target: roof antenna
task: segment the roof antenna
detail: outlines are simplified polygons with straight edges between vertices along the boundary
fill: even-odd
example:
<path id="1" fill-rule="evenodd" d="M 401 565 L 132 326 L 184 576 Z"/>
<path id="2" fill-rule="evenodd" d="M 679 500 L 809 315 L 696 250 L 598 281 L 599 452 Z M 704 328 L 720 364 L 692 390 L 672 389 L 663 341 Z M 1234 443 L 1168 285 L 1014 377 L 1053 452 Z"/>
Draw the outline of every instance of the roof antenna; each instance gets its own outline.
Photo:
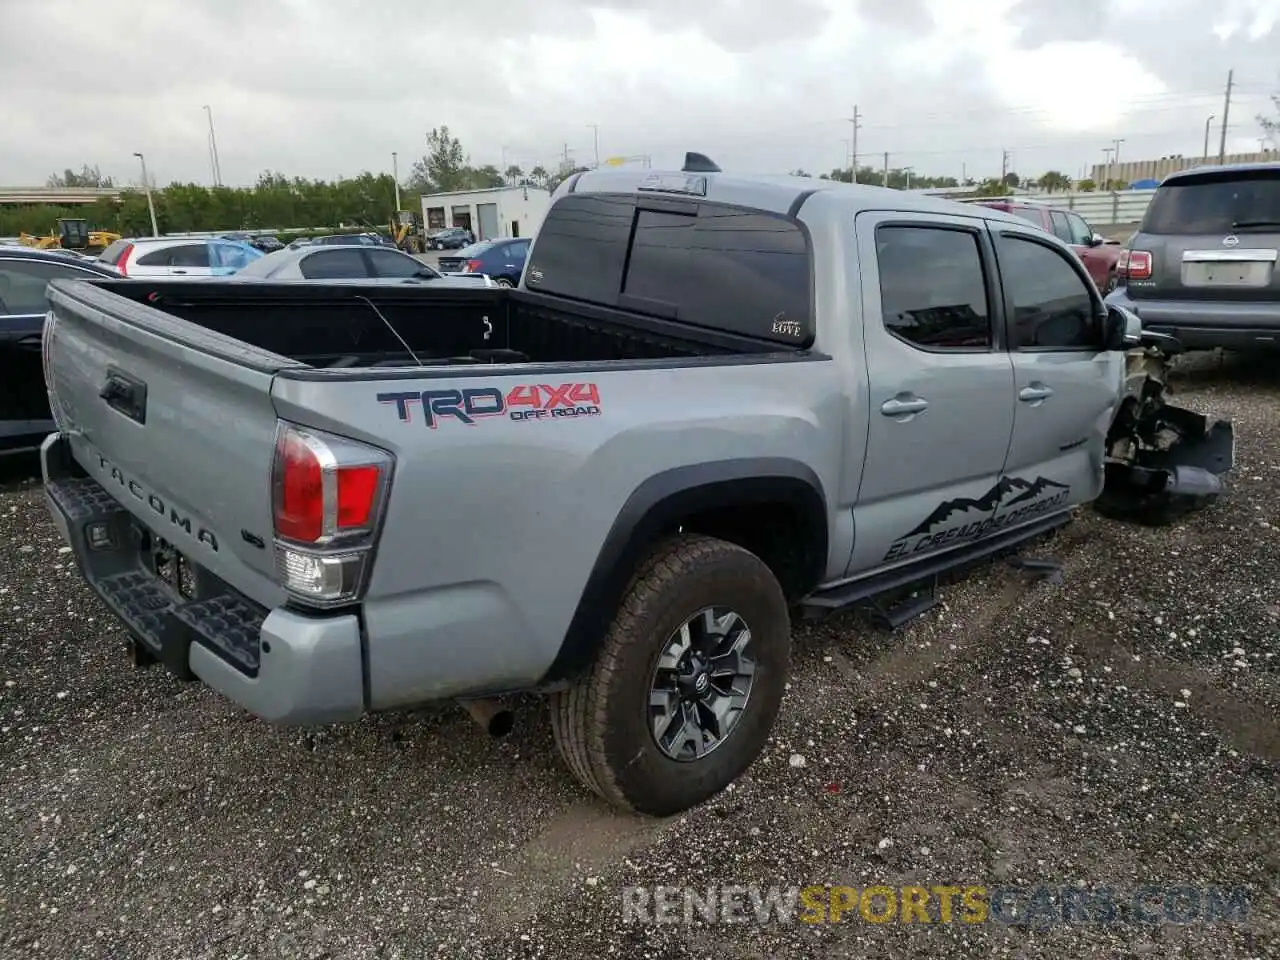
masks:
<path id="1" fill-rule="evenodd" d="M 692 172 L 701 173 L 722 172 L 721 168 L 703 154 L 695 152 L 686 152 L 684 165 L 681 172 Z"/>

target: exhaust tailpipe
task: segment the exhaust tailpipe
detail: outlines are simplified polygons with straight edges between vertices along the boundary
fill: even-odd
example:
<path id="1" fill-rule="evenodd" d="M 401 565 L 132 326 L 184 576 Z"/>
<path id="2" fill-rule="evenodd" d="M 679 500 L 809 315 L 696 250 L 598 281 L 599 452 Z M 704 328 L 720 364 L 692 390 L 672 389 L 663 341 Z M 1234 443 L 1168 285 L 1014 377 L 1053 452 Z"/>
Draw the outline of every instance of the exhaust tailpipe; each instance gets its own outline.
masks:
<path id="1" fill-rule="evenodd" d="M 505 737 L 514 727 L 514 712 L 500 700 L 492 698 L 462 700 L 458 701 L 477 724 L 491 736 L 497 738 Z"/>

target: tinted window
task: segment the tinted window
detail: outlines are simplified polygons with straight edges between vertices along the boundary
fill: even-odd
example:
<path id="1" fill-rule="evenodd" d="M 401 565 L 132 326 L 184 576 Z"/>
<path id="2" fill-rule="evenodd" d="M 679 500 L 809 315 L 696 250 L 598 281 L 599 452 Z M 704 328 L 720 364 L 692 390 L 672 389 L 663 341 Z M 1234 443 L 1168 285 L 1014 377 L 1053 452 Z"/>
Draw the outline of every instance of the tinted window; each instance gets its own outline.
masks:
<path id="1" fill-rule="evenodd" d="M 210 265 L 208 245 L 203 242 L 196 244 L 187 244 L 155 250 L 141 255 L 137 260 L 137 266 L 147 266 L 206 267 Z"/>
<path id="2" fill-rule="evenodd" d="M 1012 235 L 1001 235 L 996 242 L 1003 285 L 1013 311 L 1011 322 L 1013 346 L 1037 348 L 1074 348 L 1097 347 L 1101 335 L 1094 317 L 1094 300 L 1087 283 L 1062 254 L 1046 245 Z"/>
<path id="3" fill-rule="evenodd" d="M 1174 182 L 1158 188 L 1149 205 L 1142 224 L 1142 232 L 1158 234 L 1227 234 L 1252 222 L 1264 229 L 1280 230 L 1280 171 L 1259 170 L 1236 174 L 1228 177 L 1219 175 Z"/>
<path id="4" fill-rule="evenodd" d="M 1077 244 L 1088 245 L 1094 233 L 1087 223 L 1078 215 L 1069 212 L 1065 214 L 1067 219 L 1072 238 L 1071 242 Z"/>
<path id="5" fill-rule="evenodd" d="M 1065 214 L 1058 211 L 1051 211 L 1051 221 L 1054 235 L 1065 242 L 1070 244 L 1074 242 L 1069 223 Z"/>
<path id="6" fill-rule="evenodd" d="M 54 279 L 96 279 L 99 275 L 66 265 L 32 261 L 6 260 L 0 259 L 0 314 L 43 314 L 48 308 L 45 293 L 47 283 Z"/>
<path id="7" fill-rule="evenodd" d="M 509 255 L 514 259 L 522 259 L 527 257 L 530 245 L 530 240 L 523 240 L 511 244 L 508 248 Z"/>
<path id="8" fill-rule="evenodd" d="M 877 230 L 877 251 L 883 322 L 887 330 L 907 342 L 932 349 L 983 349 L 992 346 L 990 314 L 980 250 L 976 236 L 972 232 L 931 227 L 885 226 Z"/>
<path id="9" fill-rule="evenodd" d="M 614 306 L 620 288 L 635 206 L 634 198 L 596 195 L 567 195 L 556 202 L 548 213 L 539 231 L 526 281 L 530 289 Z"/>
<path id="10" fill-rule="evenodd" d="M 305 279 L 341 279 L 367 277 L 367 273 L 362 253 L 359 249 L 350 248 L 316 252 L 301 261 L 300 269 Z"/>
<path id="11" fill-rule="evenodd" d="M 402 255 L 388 250 L 370 250 L 365 254 L 371 261 L 373 275 L 381 277 L 393 277 L 404 278 L 418 275 L 428 269 L 426 265 L 409 256 Z"/>
<path id="12" fill-rule="evenodd" d="M 796 225 L 779 217 L 703 204 L 696 216 L 641 210 L 636 217 L 634 239 L 622 294 L 654 303 L 660 313 L 664 304 L 675 309 L 675 318 L 684 322 L 795 343 L 806 342 L 810 331 L 810 276 L 808 251 L 804 235 Z"/>

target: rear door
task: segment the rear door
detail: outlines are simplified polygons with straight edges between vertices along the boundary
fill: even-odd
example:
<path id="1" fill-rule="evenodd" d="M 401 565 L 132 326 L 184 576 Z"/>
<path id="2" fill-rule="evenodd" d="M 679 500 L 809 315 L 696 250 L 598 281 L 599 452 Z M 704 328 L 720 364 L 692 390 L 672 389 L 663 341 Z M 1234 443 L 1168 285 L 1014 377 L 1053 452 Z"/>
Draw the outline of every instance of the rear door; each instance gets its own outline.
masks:
<path id="1" fill-rule="evenodd" d="M 1012 362 L 999 337 L 1000 306 L 989 239 L 982 220 L 963 217 L 869 212 L 857 216 L 856 226 L 870 411 L 866 458 L 854 513 L 856 536 L 849 575 L 887 563 L 904 562 L 985 537 L 1001 495 L 999 480 L 1014 426 Z"/>
<path id="2" fill-rule="evenodd" d="M 1013 434 L 1002 476 L 1003 494 L 997 524 L 1003 526 L 1094 499 L 1101 489 L 1105 439 L 1120 393 L 1124 367 L 1124 355 L 1102 350 L 1101 296 L 1076 257 L 1043 234 L 1020 225 L 991 221 L 990 228 L 998 260 L 1016 398 Z"/>
<path id="3" fill-rule="evenodd" d="M 1280 165 L 1270 169 L 1233 170 L 1225 169 L 1174 179 L 1157 189 L 1132 248 L 1151 253 L 1152 271 L 1151 279 L 1129 282 L 1127 292 L 1134 300 L 1149 299 L 1240 301 L 1280 301 L 1280 269 L 1276 269 L 1280 249 Z"/>

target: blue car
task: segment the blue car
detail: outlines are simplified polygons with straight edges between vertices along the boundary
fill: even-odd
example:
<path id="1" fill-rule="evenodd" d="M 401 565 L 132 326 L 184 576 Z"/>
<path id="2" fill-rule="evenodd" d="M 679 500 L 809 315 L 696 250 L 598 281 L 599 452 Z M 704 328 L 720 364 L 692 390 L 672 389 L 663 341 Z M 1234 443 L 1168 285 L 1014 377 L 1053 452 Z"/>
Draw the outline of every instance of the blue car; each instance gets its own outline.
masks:
<path id="1" fill-rule="evenodd" d="M 515 287 L 519 283 L 531 244 L 531 238 L 507 238 L 481 241 L 464 248 L 454 254 L 439 257 L 438 266 L 441 273 L 475 273 L 489 276 L 497 286 Z"/>

